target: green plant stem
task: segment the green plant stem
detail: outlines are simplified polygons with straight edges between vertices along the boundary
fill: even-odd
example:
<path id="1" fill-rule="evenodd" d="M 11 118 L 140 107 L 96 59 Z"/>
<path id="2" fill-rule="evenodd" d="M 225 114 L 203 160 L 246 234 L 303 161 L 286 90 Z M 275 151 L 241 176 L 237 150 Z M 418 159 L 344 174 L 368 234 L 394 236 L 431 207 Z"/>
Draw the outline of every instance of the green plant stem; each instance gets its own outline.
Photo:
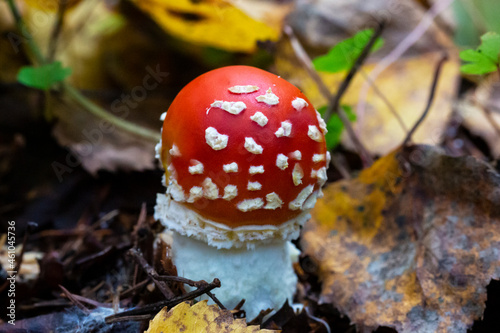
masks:
<path id="1" fill-rule="evenodd" d="M 100 118 L 125 131 L 153 142 L 158 142 L 160 139 L 160 134 L 155 131 L 140 126 L 111 114 L 96 104 L 86 97 L 77 89 L 67 82 L 62 82 L 61 85 L 62 92 L 93 115 Z M 29 51 L 33 56 L 34 58 L 32 62 L 38 65 L 46 64 L 46 60 L 32 37 L 29 36 L 26 38 Z M 28 28 L 24 22 L 20 13 L 13 0 L 6 0 L 16 23 L 17 28 L 21 33 L 28 32 Z"/>
<path id="2" fill-rule="evenodd" d="M 28 29 L 22 18 L 20 13 L 13 0 L 6 0 L 12 14 L 16 23 L 16 25 L 20 33 L 28 32 Z M 38 46 L 35 42 L 30 33 L 29 36 L 25 36 L 28 46 L 28 48 L 34 58 L 36 64 L 44 64 L 45 60 Z"/>
<path id="3" fill-rule="evenodd" d="M 61 83 L 62 91 L 76 102 L 92 114 L 110 123 L 123 130 L 154 142 L 159 142 L 160 138 L 160 134 L 155 131 L 142 127 L 111 114 L 88 99 L 77 89 L 65 82 Z"/>

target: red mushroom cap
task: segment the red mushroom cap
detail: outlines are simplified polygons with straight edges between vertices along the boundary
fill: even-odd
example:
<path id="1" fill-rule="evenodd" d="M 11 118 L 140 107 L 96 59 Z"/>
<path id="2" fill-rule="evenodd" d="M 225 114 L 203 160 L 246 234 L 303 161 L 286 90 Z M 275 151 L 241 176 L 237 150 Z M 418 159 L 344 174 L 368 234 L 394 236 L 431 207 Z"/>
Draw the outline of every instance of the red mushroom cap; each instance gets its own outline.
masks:
<path id="1" fill-rule="evenodd" d="M 230 66 L 211 71 L 196 78 L 181 90 L 168 109 L 164 122 L 162 136 L 161 159 L 167 172 L 168 194 L 177 202 L 194 211 L 205 218 L 232 228 L 254 225 L 279 225 L 296 217 L 313 206 L 319 190 L 326 180 L 327 153 L 324 136 L 325 126 L 315 109 L 299 89 L 280 77 L 260 69 L 246 66 Z"/>

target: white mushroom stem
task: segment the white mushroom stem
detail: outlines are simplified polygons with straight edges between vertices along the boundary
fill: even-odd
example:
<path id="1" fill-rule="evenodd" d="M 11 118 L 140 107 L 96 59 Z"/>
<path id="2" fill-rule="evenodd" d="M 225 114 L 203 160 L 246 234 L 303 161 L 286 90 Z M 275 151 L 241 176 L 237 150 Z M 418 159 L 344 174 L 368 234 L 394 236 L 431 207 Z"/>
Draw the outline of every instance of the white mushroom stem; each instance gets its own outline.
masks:
<path id="1" fill-rule="evenodd" d="M 297 278 L 293 269 L 293 262 L 297 261 L 299 252 L 291 242 L 284 240 L 277 240 L 270 243 L 256 245 L 254 249 L 249 250 L 245 248 L 218 249 L 204 242 L 173 232 L 172 256 L 173 262 L 177 266 L 178 275 L 194 280 L 212 281 L 215 277 L 221 280 L 221 287 L 212 291 L 221 302 L 229 309 L 234 308 L 242 299 L 246 300 L 243 308 L 246 312 L 248 321 L 254 318 L 262 311 L 271 307 L 275 311 L 280 309 L 287 299 L 291 304 L 296 288 Z"/>

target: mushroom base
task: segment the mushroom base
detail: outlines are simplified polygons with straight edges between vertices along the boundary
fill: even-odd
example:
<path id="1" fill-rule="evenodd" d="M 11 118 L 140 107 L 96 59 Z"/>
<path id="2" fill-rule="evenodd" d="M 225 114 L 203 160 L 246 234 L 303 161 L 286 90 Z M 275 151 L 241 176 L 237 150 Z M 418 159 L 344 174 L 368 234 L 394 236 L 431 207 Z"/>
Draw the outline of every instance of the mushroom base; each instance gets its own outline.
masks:
<path id="1" fill-rule="evenodd" d="M 221 282 L 221 287 L 213 290 L 212 293 L 229 309 L 234 308 L 242 299 L 246 300 L 242 310 L 246 310 L 247 319 L 251 320 L 259 314 L 261 310 L 271 308 L 275 311 L 279 310 L 287 299 L 291 304 L 296 290 L 297 278 L 293 269 L 293 262 L 297 261 L 299 252 L 291 242 L 283 240 L 276 240 L 270 243 L 257 244 L 254 249 L 239 248 L 227 249 L 218 249 L 204 242 L 173 232 L 172 256 L 173 262 L 177 266 L 178 275 L 194 280 L 202 280 L 211 281 L 217 277 Z M 210 299 L 203 295 L 203 299 Z"/>

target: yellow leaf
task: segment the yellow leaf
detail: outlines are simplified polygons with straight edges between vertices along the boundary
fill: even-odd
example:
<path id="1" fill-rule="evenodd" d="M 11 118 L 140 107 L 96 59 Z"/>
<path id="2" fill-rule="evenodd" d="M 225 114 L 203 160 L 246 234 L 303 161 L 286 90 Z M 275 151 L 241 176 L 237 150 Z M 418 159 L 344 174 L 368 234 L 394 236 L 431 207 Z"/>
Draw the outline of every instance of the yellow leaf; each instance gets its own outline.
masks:
<path id="1" fill-rule="evenodd" d="M 498 252 L 500 245 L 500 177 L 489 165 L 470 157 L 451 157 L 430 146 L 413 146 L 398 150 L 380 159 L 371 167 L 361 172 L 357 178 L 331 184 L 325 188 L 324 198 L 320 199 L 311 213 L 312 219 L 305 226 L 301 242 L 305 254 L 318 263 L 322 287 L 321 302 L 331 303 L 358 325 L 367 329 L 382 326 L 394 327 L 398 332 L 465 332 L 483 313 L 486 297 L 486 287 L 491 279 L 500 279 L 500 260 Z"/>
<path id="2" fill-rule="evenodd" d="M 193 333 L 268 333 L 279 332 L 272 330 L 262 330 L 257 326 L 247 326 L 244 319 L 234 319 L 232 313 L 227 310 L 221 310 L 217 305 L 207 305 L 207 301 L 205 300 L 191 306 L 185 302 L 177 305 L 169 310 L 165 307 L 150 321 L 150 325 L 146 333 L 176 332 Z"/>
<path id="3" fill-rule="evenodd" d="M 176 37 L 198 45 L 211 46 L 229 51 L 242 52 L 252 52 L 256 50 L 257 41 L 276 41 L 280 35 L 279 27 L 272 27 L 266 22 L 252 18 L 230 1 L 224 0 L 212 0 L 202 1 L 180 0 L 173 1 L 163 0 L 151 0 L 143 1 L 135 0 L 134 2 L 138 7 L 149 15 L 168 33 Z"/>

